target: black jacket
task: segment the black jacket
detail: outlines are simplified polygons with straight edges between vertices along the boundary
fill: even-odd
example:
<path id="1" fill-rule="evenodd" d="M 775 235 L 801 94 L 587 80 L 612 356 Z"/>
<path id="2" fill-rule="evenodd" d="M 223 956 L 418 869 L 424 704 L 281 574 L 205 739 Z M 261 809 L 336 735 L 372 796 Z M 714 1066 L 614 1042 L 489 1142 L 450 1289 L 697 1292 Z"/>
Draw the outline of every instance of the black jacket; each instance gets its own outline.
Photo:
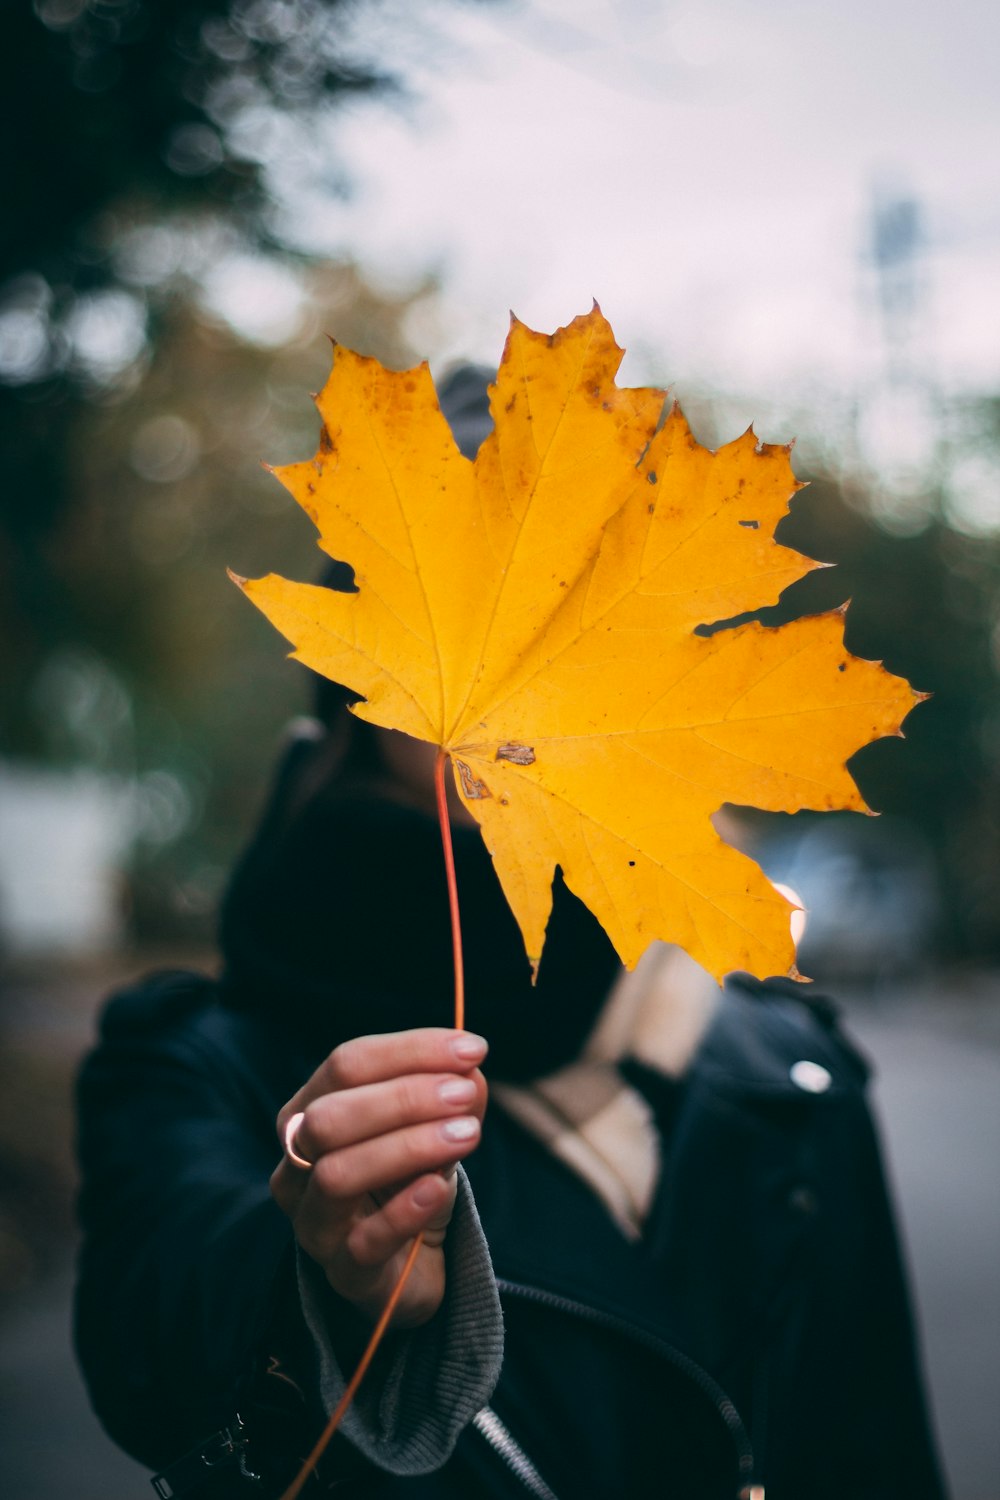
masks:
<path id="1" fill-rule="evenodd" d="M 341 1435 L 323 1466 L 323 1486 L 358 1497 L 609 1497 L 731 1500 L 764 1483 L 768 1500 L 934 1500 L 944 1495 L 928 1428 L 899 1253 L 865 1090 L 866 1069 L 823 1005 L 803 1000 L 798 986 L 730 984 L 721 1012 L 681 1083 L 633 1072 L 656 1112 L 666 1150 L 662 1179 L 643 1242 L 627 1243 L 587 1187 L 497 1108 L 467 1169 L 496 1270 L 506 1324 L 504 1366 L 487 1415 L 466 1429 L 446 1467 L 429 1476 L 398 1478 L 374 1470 Z M 83 1246 L 77 1304 L 77 1346 L 96 1409 L 114 1439 L 157 1470 L 196 1450 L 161 1491 L 202 1496 L 278 1496 L 323 1423 L 316 1396 L 315 1349 L 301 1312 L 291 1228 L 269 1196 L 268 1178 L 277 1158 L 274 1115 L 322 1059 L 314 1042 L 284 1018 L 240 1011 L 224 1001 L 215 982 L 189 973 L 154 977 L 114 999 L 80 1084 Z M 833 1085 L 818 1095 L 795 1086 L 789 1069 L 803 1057 L 827 1068 Z M 332 1336 L 349 1364 L 362 1336 L 348 1308 L 332 1310 Z M 211 1436 L 232 1427 L 239 1412 L 246 1448 Z"/>

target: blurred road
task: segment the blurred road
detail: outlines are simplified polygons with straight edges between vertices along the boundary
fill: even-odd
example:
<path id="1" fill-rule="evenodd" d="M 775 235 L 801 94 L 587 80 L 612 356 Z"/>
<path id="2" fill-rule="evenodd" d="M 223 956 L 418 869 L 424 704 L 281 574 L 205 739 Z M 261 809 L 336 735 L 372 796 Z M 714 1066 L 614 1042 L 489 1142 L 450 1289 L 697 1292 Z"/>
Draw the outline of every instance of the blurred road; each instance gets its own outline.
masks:
<path id="1" fill-rule="evenodd" d="M 926 1364 L 941 1444 L 955 1500 L 997 1500 L 1000 1495 L 1000 976 L 942 991 L 930 985 L 912 996 L 886 994 L 878 1004 L 858 1000 L 846 1006 L 851 1029 L 877 1063 L 876 1101 L 916 1290 Z"/>
<path id="2" fill-rule="evenodd" d="M 148 1471 L 129 1459 L 107 1439 L 94 1418 L 72 1356 L 69 1338 L 70 1275 L 65 1273 L 38 1288 L 3 1326 L 0 1360 L 0 1492 L 13 1500 L 153 1500 Z"/>
<path id="3" fill-rule="evenodd" d="M 851 1030 L 878 1063 L 876 1096 L 917 1288 L 927 1364 L 954 1500 L 1000 1500 L 1000 1115 L 1000 977 L 977 976 L 871 997 L 849 996 L 845 1006 Z M 145 1472 L 115 1450 L 93 1419 L 70 1353 L 67 1328 L 70 1289 L 69 1252 L 63 1235 L 60 1248 L 15 1297 L 9 1288 L 0 1326 L 0 1492 L 11 1500 L 136 1500 L 152 1495 Z M 92 1024 L 93 999 L 105 986 L 87 979 L 9 990 L 0 1009 L 0 1023 L 16 1060 L 44 1054 L 51 1069 L 50 1098 L 32 1112 L 32 1128 L 13 1145 L 24 1153 L 37 1141 L 39 1119 L 64 1132 L 57 1154 L 65 1166 L 68 1123 L 66 1084 Z M 22 1101 L 0 1073 L 0 1136 L 24 1131 Z"/>

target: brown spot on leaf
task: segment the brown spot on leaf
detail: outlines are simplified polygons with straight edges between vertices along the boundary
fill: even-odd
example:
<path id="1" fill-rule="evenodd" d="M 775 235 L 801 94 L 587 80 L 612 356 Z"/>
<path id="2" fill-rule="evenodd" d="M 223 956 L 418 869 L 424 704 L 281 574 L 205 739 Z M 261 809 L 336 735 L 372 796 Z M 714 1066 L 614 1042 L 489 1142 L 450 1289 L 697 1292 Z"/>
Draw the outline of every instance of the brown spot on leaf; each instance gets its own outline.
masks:
<path id="1" fill-rule="evenodd" d="M 319 450 L 321 453 L 328 454 L 332 452 L 334 446 L 329 432 L 325 424 L 321 430 L 319 442 Z"/>
<path id="2" fill-rule="evenodd" d="M 533 748 L 516 742 L 507 742 L 497 748 L 495 759 L 508 761 L 520 765 L 531 765 L 536 759 Z"/>
<path id="3" fill-rule="evenodd" d="M 738 523 L 741 527 L 753 530 L 759 529 L 760 522 L 756 520 L 740 520 Z"/>
<path id="4" fill-rule="evenodd" d="M 483 781 L 475 775 L 467 764 L 456 758 L 455 763 L 460 778 L 463 795 L 469 800 L 479 800 L 492 797 L 492 793 Z"/>

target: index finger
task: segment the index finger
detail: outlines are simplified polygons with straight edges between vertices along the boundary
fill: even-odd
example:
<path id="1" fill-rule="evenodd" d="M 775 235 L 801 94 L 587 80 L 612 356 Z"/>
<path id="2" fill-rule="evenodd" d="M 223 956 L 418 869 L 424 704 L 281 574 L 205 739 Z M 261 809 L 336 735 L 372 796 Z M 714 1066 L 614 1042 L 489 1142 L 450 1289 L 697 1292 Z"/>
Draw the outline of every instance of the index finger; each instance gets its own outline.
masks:
<path id="1" fill-rule="evenodd" d="M 473 1033 L 445 1028 L 428 1027 L 352 1038 L 336 1047 L 307 1082 L 284 1107 L 278 1116 L 279 1132 L 291 1115 L 304 1109 L 311 1101 L 324 1095 L 421 1072 L 451 1072 L 463 1074 L 473 1070 L 485 1057 L 489 1046 L 483 1037 Z"/>

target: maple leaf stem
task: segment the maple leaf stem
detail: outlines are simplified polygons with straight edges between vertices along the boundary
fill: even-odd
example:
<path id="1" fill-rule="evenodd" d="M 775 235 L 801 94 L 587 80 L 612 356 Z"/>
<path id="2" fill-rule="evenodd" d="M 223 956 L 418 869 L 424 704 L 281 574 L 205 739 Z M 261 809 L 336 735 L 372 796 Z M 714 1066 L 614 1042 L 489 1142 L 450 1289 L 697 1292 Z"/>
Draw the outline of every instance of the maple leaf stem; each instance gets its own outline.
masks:
<path id="1" fill-rule="evenodd" d="M 397 1282 L 382 1312 L 352 1377 L 319 1438 L 291 1484 L 282 1495 L 281 1500 L 295 1500 L 312 1473 L 350 1406 L 375 1353 L 378 1349 L 423 1243 L 423 1234 L 418 1234 L 413 1241 Z"/>
<path id="2" fill-rule="evenodd" d="M 456 876 L 450 822 L 447 806 L 445 774 L 448 757 L 444 749 L 439 749 L 435 764 L 435 789 L 438 815 L 446 870 L 452 938 L 454 966 L 454 1025 L 457 1030 L 464 1029 L 464 971 L 461 930 Z"/>
<path id="3" fill-rule="evenodd" d="M 383 1338 L 423 1243 L 423 1234 L 415 1237 L 396 1283 L 350 1380 L 319 1438 L 289 1487 L 284 1492 L 280 1500 L 296 1500 L 341 1423 Z M 445 774 L 448 757 L 444 750 L 439 750 L 435 764 L 435 793 L 446 872 L 454 958 L 454 1023 L 456 1030 L 464 1029 L 464 969 L 457 883 L 450 823 L 447 806 Z"/>

